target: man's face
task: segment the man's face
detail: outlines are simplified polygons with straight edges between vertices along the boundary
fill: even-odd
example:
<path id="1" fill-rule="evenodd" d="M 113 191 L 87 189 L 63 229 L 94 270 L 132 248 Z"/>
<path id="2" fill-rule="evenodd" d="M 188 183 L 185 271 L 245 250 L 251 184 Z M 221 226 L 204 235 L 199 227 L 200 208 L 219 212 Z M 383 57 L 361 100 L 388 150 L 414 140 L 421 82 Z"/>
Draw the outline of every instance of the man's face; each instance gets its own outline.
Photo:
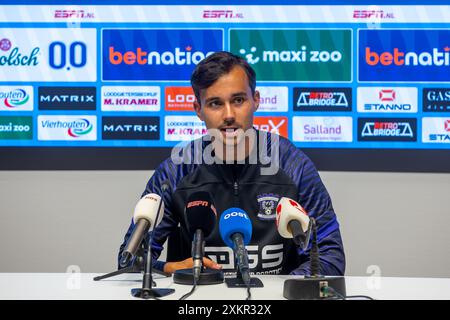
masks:
<path id="1" fill-rule="evenodd" d="M 235 145 L 240 141 L 242 134 L 253 126 L 253 115 L 259 105 L 259 92 L 256 91 L 254 95 L 252 95 L 247 76 L 243 68 L 239 66 L 235 66 L 229 73 L 222 76 L 208 88 L 200 92 L 200 101 L 194 102 L 194 108 L 199 118 L 204 121 L 208 130 L 215 129 L 220 130 L 223 143 L 227 145 Z"/>

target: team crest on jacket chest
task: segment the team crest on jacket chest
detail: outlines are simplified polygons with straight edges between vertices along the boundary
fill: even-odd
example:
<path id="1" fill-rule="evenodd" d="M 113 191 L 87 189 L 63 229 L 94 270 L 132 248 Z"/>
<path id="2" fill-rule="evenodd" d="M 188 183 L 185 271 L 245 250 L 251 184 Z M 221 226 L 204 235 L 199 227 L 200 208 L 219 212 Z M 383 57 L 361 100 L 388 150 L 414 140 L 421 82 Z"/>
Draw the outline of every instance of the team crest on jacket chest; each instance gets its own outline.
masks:
<path id="1" fill-rule="evenodd" d="M 257 215 L 259 219 L 264 220 L 275 220 L 276 216 L 276 207 L 280 198 L 280 196 L 276 194 L 262 194 L 257 196 L 258 206 L 259 206 L 259 210 Z"/>

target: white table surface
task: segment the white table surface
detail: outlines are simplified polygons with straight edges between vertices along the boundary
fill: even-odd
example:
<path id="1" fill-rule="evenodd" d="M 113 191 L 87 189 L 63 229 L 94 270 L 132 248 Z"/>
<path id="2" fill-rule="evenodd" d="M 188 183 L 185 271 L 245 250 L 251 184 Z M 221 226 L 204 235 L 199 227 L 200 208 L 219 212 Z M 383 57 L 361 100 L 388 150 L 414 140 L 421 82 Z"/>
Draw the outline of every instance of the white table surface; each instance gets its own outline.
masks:
<path id="1" fill-rule="evenodd" d="M 99 281 L 93 281 L 93 277 L 101 274 L 51 273 L 0 273 L 0 300 L 54 300 L 71 300 L 76 299 L 91 300 L 106 299 L 110 300 L 135 299 L 130 293 L 131 288 L 140 288 L 142 284 L 142 274 L 125 274 Z M 360 277 L 346 277 L 346 285 L 347 295 L 367 295 L 380 300 L 414 299 L 427 299 L 450 300 L 450 279 L 426 278 L 361 277 Z M 227 288 L 225 283 L 217 285 L 198 286 L 196 290 L 187 300 L 243 300 L 247 297 L 245 288 Z M 283 299 L 283 288 L 284 280 L 296 277 L 290 276 L 273 275 L 275 276 L 258 276 L 264 284 L 264 288 L 252 288 L 252 300 L 276 300 Z M 166 278 L 156 275 L 155 280 L 158 288 L 174 288 L 176 292 L 161 299 L 165 300 L 171 300 L 178 299 L 191 290 L 190 286 L 174 284 L 172 278 Z"/>

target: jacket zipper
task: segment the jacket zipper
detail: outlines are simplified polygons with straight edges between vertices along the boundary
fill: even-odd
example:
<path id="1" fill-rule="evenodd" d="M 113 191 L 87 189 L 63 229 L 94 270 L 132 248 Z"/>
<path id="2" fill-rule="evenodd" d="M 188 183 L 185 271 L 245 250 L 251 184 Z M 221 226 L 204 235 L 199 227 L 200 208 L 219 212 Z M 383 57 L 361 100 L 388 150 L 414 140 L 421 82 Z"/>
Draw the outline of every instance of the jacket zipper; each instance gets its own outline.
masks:
<path id="1" fill-rule="evenodd" d="M 235 180 L 234 183 L 234 199 L 235 207 L 239 207 L 239 185 L 238 180 Z"/>

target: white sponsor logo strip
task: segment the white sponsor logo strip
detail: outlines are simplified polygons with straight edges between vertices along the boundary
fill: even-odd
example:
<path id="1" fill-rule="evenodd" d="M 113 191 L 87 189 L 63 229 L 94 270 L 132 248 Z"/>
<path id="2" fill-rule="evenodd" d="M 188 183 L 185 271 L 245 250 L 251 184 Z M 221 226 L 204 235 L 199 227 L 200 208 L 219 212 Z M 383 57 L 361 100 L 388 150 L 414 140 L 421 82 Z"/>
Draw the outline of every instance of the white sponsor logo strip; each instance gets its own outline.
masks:
<path id="1" fill-rule="evenodd" d="M 126 87 L 118 86 L 103 86 L 101 90 L 102 94 L 102 98 L 101 111 L 142 111 L 146 112 L 153 111 L 160 111 L 161 103 L 160 87 L 152 86 L 124 86 Z"/>
<path id="2" fill-rule="evenodd" d="M 194 116 L 165 116 L 165 141 L 189 141 L 200 137 L 206 134 L 207 132 L 206 126 L 204 124 L 198 117 Z"/>
<path id="3" fill-rule="evenodd" d="M 450 117 L 445 118 L 439 117 L 433 118 L 435 117 L 426 117 L 422 119 L 422 142 L 427 143 L 450 143 Z"/>
<path id="4" fill-rule="evenodd" d="M 363 113 L 369 112 L 384 113 L 417 113 L 418 109 L 418 92 L 416 87 L 357 87 L 357 111 Z"/>
<path id="5" fill-rule="evenodd" d="M 352 117 L 293 117 L 293 140 L 301 142 L 353 142 L 352 133 Z"/>
<path id="6" fill-rule="evenodd" d="M 33 86 L 0 86 L 0 111 L 33 111 Z"/>
<path id="7" fill-rule="evenodd" d="M 46 116 L 42 115 L 37 118 L 38 126 L 38 140 L 45 141 L 97 141 L 97 120 L 96 116 L 88 115 L 66 116 Z"/>
<path id="8" fill-rule="evenodd" d="M 272 86 L 274 87 L 257 87 L 256 89 L 260 94 L 260 103 L 257 112 L 288 112 L 288 87 L 278 87 Z"/>

